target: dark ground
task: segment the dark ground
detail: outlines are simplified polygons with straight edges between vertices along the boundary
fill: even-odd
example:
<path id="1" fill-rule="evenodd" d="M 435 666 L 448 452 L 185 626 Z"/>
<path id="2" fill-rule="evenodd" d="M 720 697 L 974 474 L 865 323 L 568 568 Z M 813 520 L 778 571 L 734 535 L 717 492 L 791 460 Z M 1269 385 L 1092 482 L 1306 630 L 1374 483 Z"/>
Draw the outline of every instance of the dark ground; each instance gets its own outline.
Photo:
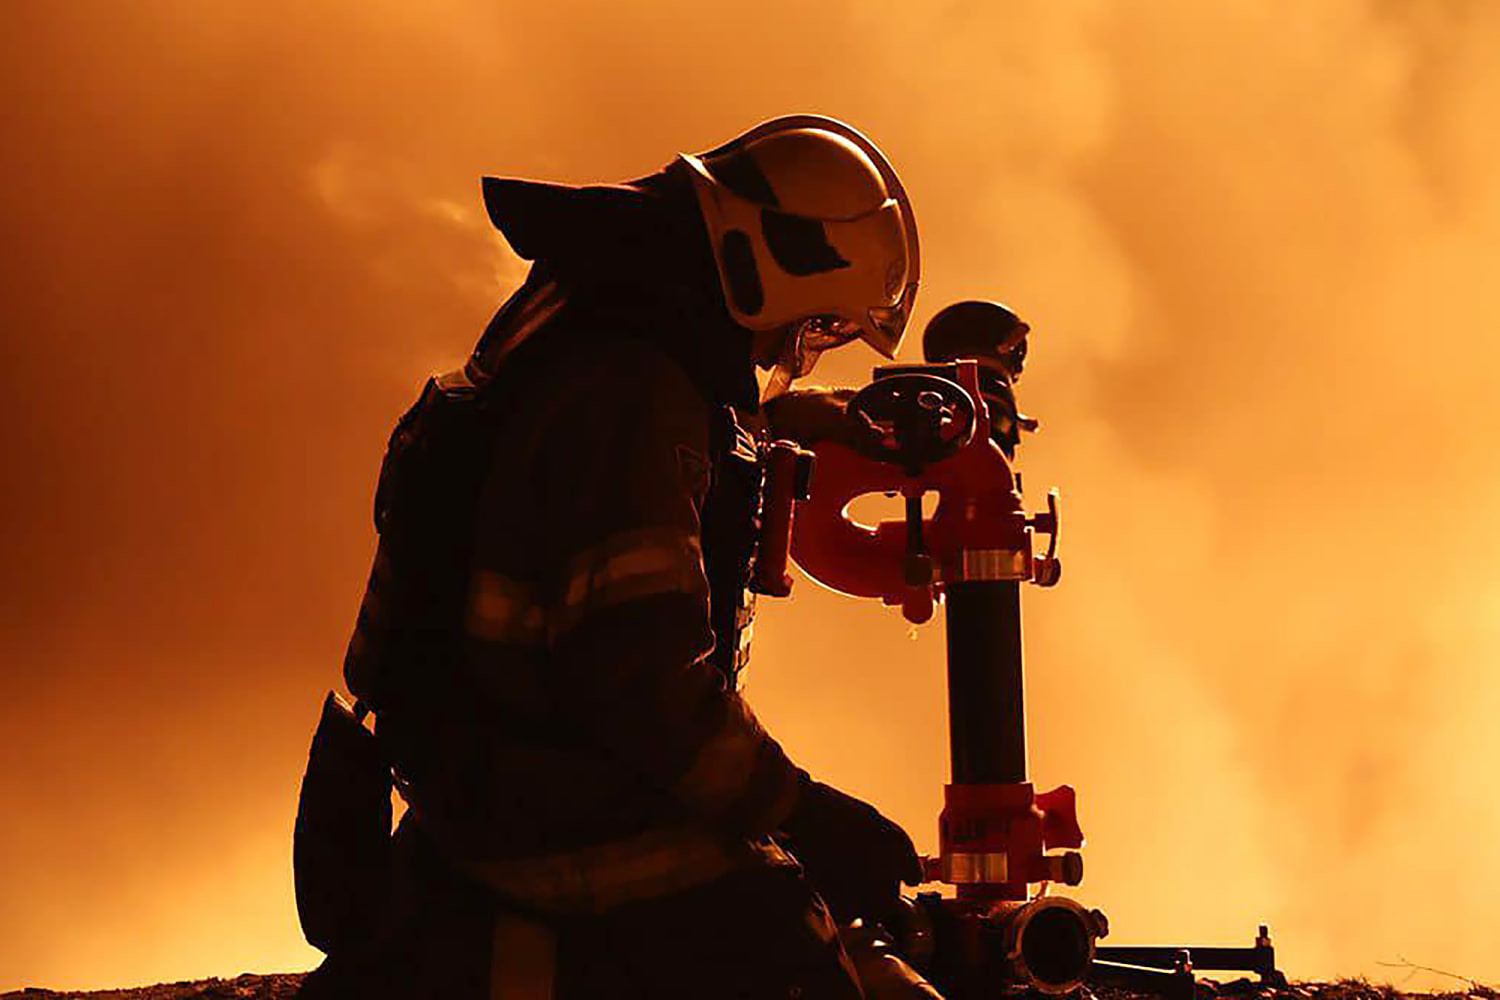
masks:
<path id="1" fill-rule="evenodd" d="M 0 994 L 0 1000 L 173 1000 L 292 1000 L 303 974 L 244 975 L 229 980 L 219 979 L 158 985 L 133 989 L 62 993 L 36 987 Z M 1392 986 L 1372 984 L 1361 980 L 1346 980 L 1333 983 L 1293 983 L 1285 987 L 1273 988 L 1242 980 L 1205 991 L 1210 997 L 1214 994 L 1246 1000 L 1400 1000 L 1407 997 L 1419 997 L 1423 1000 L 1500 1000 L 1500 993 L 1484 987 L 1445 993 L 1404 993 Z M 1096 986 L 1089 992 L 1098 1000 L 1141 1000 L 1149 995 Z M 1088 1000 L 1080 993 L 1077 1000 Z"/>
<path id="2" fill-rule="evenodd" d="M 263 975 L 244 974 L 232 979 L 214 979 L 191 982 L 183 982 L 130 989 L 83 992 L 58 992 L 36 987 L 0 994 L 0 1000 L 71 1000 L 76 997 L 92 1000 L 292 1000 L 305 975 L 299 973 Z"/>

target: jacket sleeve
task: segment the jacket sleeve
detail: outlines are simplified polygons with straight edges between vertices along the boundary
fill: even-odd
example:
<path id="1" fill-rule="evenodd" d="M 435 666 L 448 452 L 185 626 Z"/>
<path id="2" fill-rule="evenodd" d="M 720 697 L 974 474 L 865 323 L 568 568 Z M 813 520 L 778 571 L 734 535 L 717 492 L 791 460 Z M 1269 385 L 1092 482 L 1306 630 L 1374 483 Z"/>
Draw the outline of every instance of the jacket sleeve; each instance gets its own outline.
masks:
<path id="1" fill-rule="evenodd" d="M 667 360 L 649 354 L 607 373 L 571 399 L 555 421 L 534 484 L 550 525 L 545 564 L 558 572 L 547 585 L 550 700 L 565 721 L 598 747 L 647 775 L 707 822 L 739 835 L 754 836 L 774 830 L 794 806 L 800 773 L 706 657 L 713 645 L 707 584 L 702 559 L 699 512 L 709 484 L 709 410 L 685 375 Z"/>

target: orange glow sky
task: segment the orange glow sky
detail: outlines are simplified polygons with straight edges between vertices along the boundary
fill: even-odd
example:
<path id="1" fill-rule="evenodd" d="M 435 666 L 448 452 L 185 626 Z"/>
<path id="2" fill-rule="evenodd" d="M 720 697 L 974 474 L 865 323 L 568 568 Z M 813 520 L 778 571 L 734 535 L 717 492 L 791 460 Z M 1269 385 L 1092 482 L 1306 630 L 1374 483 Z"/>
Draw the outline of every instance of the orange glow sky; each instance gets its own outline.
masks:
<path id="1" fill-rule="evenodd" d="M 0 441 L 0 986 L 95 987 L 311 966 L 291 904 L 290 830 L 295 791 L 321 692 L 333 682 L 373 546 L 367 506 L 386 430 L 427 371 L 458 361 L 520 270 L 482 220 L 476 176 L 499 172 L 581 182 L 637 176 L 772 115 L 808 109 L 848 119 L 884 145 L 914 195 L 926 253 L 917 324 L 957 297 L 1003 297 L 1037 329 L 1021 398 L 1046 426 L 1023 451 L 1029 487 L 1064 490 L 1064 585 L 1026 596 L 1033 772 L 1039 784 L 1074 783 L 1090 847 L 1082 899 L 1109 912 L 1118 941 L 1244 943 L 1266 921 L 1292 976 L 1403 976 L 1376 963 L 1399 959 L 1500 980 L 1492 930 L 1500 924 L 1500 466 L 1500 301 L 1492 288 L 1500 266 L 1500 6 L 1480 0 L 873 2 L 641 3 L 330 0 L 315 4 L 9 0 L 0 11 L 0 381 L 6 418 Z M 911 636 L 898 614 L 804 586 L 761 619 L 750 696 L 801 764 L 880 803 L 931 850 L 946 764 L 940 624 Z M 862 382 L 873 354 L 828 359 L 823 377 Z"/>

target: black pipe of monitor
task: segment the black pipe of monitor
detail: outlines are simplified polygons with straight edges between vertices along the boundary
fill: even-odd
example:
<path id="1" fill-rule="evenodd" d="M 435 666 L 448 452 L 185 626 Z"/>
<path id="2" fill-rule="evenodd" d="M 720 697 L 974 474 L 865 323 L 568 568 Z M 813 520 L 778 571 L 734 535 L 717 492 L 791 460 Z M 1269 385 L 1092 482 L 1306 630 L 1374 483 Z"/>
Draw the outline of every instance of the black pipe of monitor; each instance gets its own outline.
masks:
<path id="1" fill-rule="evenodd" d="M 1013 580 L 955 582 L 945 586 L 949 707 L 950 750 L 953 784 L 1013 784 L 1027 781 L 1027 767 L 1019 583 Z"/>

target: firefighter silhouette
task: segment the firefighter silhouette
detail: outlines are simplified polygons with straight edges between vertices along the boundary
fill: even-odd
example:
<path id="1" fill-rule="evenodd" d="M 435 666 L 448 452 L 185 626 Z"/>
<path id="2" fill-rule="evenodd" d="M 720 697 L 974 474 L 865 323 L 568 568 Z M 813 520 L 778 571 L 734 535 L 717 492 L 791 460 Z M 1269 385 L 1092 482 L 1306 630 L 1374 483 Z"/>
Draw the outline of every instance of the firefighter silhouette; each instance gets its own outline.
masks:
<path id="1" fill-rule="evenodd" d="M 813 779 L 790 761 L 738 692 L 748 653 L 764 443 L 741 418 L 809 372 L 822 352 L 861 339 L 888 358 L 898 350 L 919 281 L 919 255 L 912 207 L 890 163 L 867 138 L 831 118 L 800 116 L 772 120 L 703 155 L 681 155 L 660 172 L 625 184 L 582 187 L 486 177 L 482 191 L 491 220 L 531 269 L 524 285 L 497 311 L 464 369 L 432 378 L 392 434 L 376 495 L 377 551 L 343 675 L 357 702 L 352 716 L 330 700 L 324 744 L 361 743 L 409 806 L 386 852 L 381 820 L 333 804 L 352 767 L 309 767 L 298 826 L 299 904 L 309 936 L 330 953 L 303 996 L 858 998 L 862 993 L 837 925 L 873 926 L 896 907 L 900 882 L 920 882 L 922 871 L 908 835 L 871 806 Z M 372 716 L 374 737 L 355 720 Z"/>

